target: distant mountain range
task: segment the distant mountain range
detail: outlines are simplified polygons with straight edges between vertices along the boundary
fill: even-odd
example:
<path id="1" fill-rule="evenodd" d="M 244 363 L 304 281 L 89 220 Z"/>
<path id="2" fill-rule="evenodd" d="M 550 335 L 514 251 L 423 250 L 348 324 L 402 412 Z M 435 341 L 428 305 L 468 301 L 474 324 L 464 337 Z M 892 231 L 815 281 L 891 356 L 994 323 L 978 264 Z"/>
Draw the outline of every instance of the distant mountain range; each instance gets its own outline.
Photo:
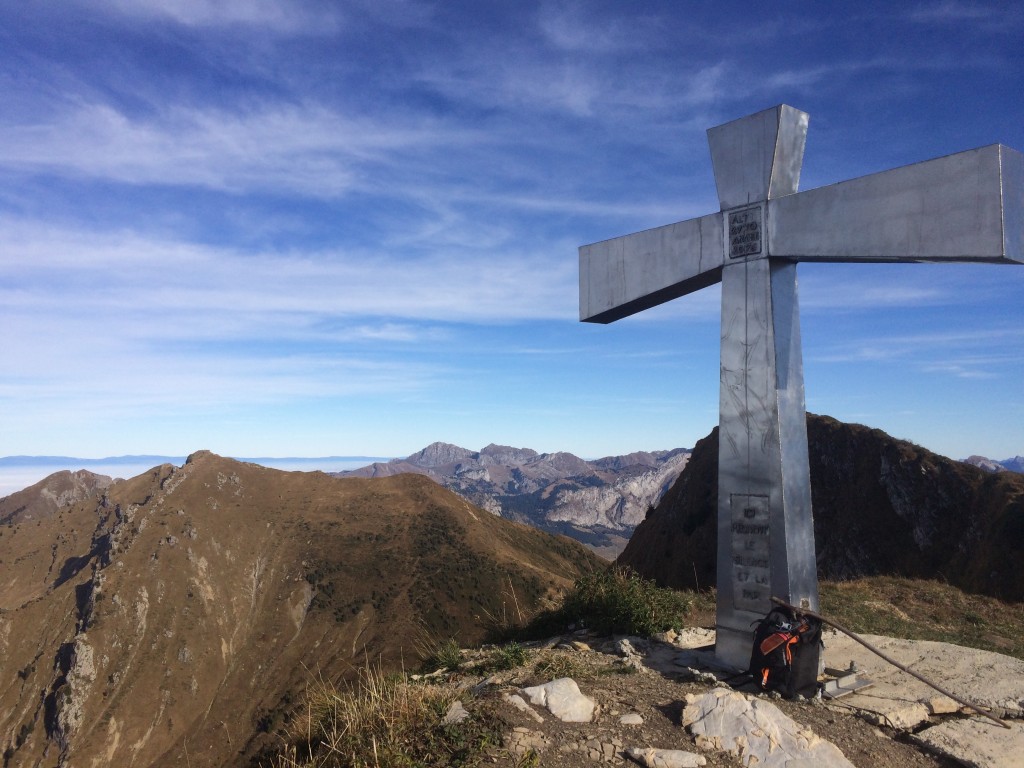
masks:
<path id="1" fill-rule="evenodd" d="M 491 449 L 503 448 L 499 446 L 489 446 L 478 454 L 444 443 L 436 443 L 405 459 L 392 459 L 388 457 L 354 455 L 346 456 L 302 457 L 233 457 L 239 461 L 268 465 L 293 463 L 300 464 L 321 464 L 365 462 L 370 466 L 414 465 L 407 470 L 422 474 L 430 473 L 421 471 L 432 467 L 417 465 L 418 457 L 428 462 L 437 460 L 429 455 L 435 446 L 448 446 L 465 455 L 484 455 Z M 148 464 L 155 466 L 166 463 L 180 465 L 186 460 L 186 456 L 154 455 L 124 455 L 101 458 L 88 458 L 51 455 L 16 455 L 0 457 L 0 467 L 37 466 L 55 465 L 82 468 L 99 465 L 134 464 Z M 669 454 L 689 453 L 689 449 L 676 449 L 672 451 L 641 452 L 591 461 L 580 460 L 596 469 L 617 464 L 623 467 L 633 463 L 647 464 Z M 1024 456 L 1017 456 L 1003 460 L 995 460 L 972 454 L 962 462 L 990 471 L 1011 471 L 1024 474 Z M 562 453 L 550 454 L 540 454 L 529 449 L 515 449 L 509 448 L 505 450 L 543 459 L 552 456 L 567 456 L 577 459 L 571 454 Z M 363 477 L 367 468 L 352 471 Z M 381 474 L 396 474 L 386 470 L 381 470 Z"/>
<path id="2" fill-rule="evenodd" d="M 613 559 L 621 553 L 635 529 L 668 491 L 690 458 L 691 450 L 681 448 L 586 460 L 567 452 L 539 453 L 535 450 L 490 444 L 478 452 L 443 442 L 436 442 L 403 459 L 362 456 L 294 457 L 255 457 L 236 460 L 285 469 L 334 469 L 366 463 L 357 469 L 331 473 L 339 477 L 384 477 L 407 473 L 425 475 L 474 504 L 498 516 L 578 540 L 602 556 Z M 139 467 L 184 463 L 185 457 L 150 455 L 125 455 L 94 460 L 62 456 L 0 456 L 0 468 L 30 466 L 77 468 L 98 467 L 109 473 L 121 465 L 135 473 Z M 1024 456 L 998 461 L 973 455 L 962 462 L 992 472 L 1024 472 Z"/>
<path id="3" fill-rule="evenodd" d="M 85 458 L 65 456 L 38 456 L 16 455 L 0 457 L 0 467 L 37 466 L 58 465 L 79 468 L 100 465 L 135 464 L 149 464 L 154 467 L 163 464 L 181 465 L 186 461 L 186 456 L 150 455 L 125 455 L 102 458 Z M 386 458 L 369 456 L 327 456 L 325 457 L 253 457 L 249 458 L 237 457 L 235 460 L 259 464 L 296 463 L 306 464 L 320 462 L 326 464 L 341 462 L 372 462 L 386 460 Z"/>
<path id="4" fill-rule="evenodd" d="M 582 542 L 600 554 L 614 558 L 625 545 L 633 531 L 673 483 L 686 464 L 691 451 L 683 449 L 633 453 L 587 461 L 567 452 L 539 453 L 535 450 L 490 444 L 478 452 L 437 441 L 405 459 L 379 462 L 354 470 L 334 474 L 340 477 L 385 477 L 408 473 L 423 474 L 483 509 L 507 519 L 524 522 L 547 532 L 564 534 Z"/>
<path id="5" fill-rule="evenodd" d="M 424 475 L 493 514 L 583 542 L 594 551 L 611 560 L 620 553 L 634 529 L 675 480 L 690 455 L 687 449 L 639 452 L 587 461 L 567 452 L 539 453 L 533 449 L 490 445 L 478 452 L 437 441 L 407 458 L 391 459 L 365 456 L 293 457 L 254 457 L 235 460 L 283 469 L 320 470 L 342 477 L 386 477 L 408 473 Z M 72 470 L 93 468 L 102 473 L 125 476 L 153 466 L 184 464 L 185 457 L 154 455 L 129 455 L 94 459 L 61 456 L 0 456 L 0 468 L 34 467 Z M 364 462 L 364 467 L 347 470 Z"/>
<path id="6" fill-rule="evenodd" d="M 973 455 L 964 460 L 964 462 L 992 472 L 1009 471 L 1020 473 L 1024 473 L 1024 456 L 1018 456 L 1008 459 L 1000 461 L 989 459 L 982 456 Z"/>

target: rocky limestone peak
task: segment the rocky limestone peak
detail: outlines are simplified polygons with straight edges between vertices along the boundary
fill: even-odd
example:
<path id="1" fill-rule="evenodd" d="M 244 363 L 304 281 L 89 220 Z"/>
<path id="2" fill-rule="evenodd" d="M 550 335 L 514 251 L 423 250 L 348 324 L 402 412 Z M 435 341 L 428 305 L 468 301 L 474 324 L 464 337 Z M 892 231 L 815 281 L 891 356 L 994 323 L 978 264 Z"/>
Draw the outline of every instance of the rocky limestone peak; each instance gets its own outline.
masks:
<path id="1" fill-rule="evenodd" d="M 417 466 L 433 468 L 476 458 L 475 453 L 466 449 L 452 444 L 441 442 L 435 442 L 420 451 L 409 456 L 406 461 Z"/>
<path id="2" fill-rule="evenodd" d="M 963 463 L 969 465 L 991 472 L 1001 472 L 1008 471 L 1018 473 L 1024 473 L 1024 457 L 1018 456 L 1009 459 L 1001 460 L 991 459 L 987 457 L 979 455 L 972 455 L 963 460 Z"/>
<path id="3" fill-rule="evenodd" d="M 52 517 L 59 510 L 98 494 L 111 485 L 113 481 L 109 476 L 96 474 L 86 470 L 69 471 L 63 470 L 50 475 L 32 486 L 0 499 L 0 522 L 15 523 L 27 520 Z"/>
<path id="4" fill-rule="evenodd" d="M 688 449 L 679 448 L 671 450 L 662 450 L 649 452 L 645 451 L 639 451 L 623 455 L 604 457 L 590 463 L 600 469 L 622 470 L 633 466 L 650 467 L 660 466 L 672 460 L 680 454 L 690 454 Z"/>
<path id="5" fill-rule="evenodd" d="M 570 477 L 591 475 L 595 473 L 589 463 L 571 453 L 565 452 L 558 452 L 550 454 L 544 454 L 531 461 L 531 465 L 537 465 L 544 464 L 554 469 L 562 476 Z"/>
<path id="6" fill-rule="evenodd" d="M 216 454 L 209 450 L 204 449 L 191 453 L 186 459 L 186 464 L 189 464 L 210 458 L 218 458 Z"/>
<path id="7" fill-rule="evenodd" d="M 972 455 L 963 461 L 965 463 L 983 469 L 987 471 L 996 472 L 1008 471 L 1006 467 L 999 462 L 979 455 Z"/>
<path id="8" fill-rule="evenodd" d="M 479 454 L 480 464 L 486 466 L 496 464 L 502 464 L 515 466 L 525 464 L 539 456 L 537 452 L 531 449 L 498 445 L 492 443 L 482 449 Z"/>
<path id="9" fill-rule="evenodd" d="M 665 492 L 682 469 L 691 453 L 685 449 L 638 453 L 625 457 L 607 457 L 601 463 L 587 461 L 569 452 L 539 453 L 535 450 L 490 444 L 476 454 L 444 443 L 435 443 L 407 459 L 396 460 L 335 474 L 340 477 L 379 477 L 410 473 L 424 474 L 479 507 L 493 514 L 579 540 L 602 556 L 615 557 L 621 551 L 633 529 Z"/>

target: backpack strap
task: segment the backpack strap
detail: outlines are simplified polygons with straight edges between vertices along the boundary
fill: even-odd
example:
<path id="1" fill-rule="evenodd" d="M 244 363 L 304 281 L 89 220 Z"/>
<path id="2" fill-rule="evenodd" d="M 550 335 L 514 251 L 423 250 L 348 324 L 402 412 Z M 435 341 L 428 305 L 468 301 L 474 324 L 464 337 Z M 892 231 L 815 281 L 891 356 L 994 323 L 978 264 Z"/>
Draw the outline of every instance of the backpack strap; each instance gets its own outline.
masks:
<path id="1" fill-rule="evenodd" d="M 762 654 L 766 656 L 779 647 L 784 644 L 791 642 L 792 634 L 782 631 L 773 633 L 765 638 L 760 645 L 760 650 Z"/>
<path id="2" fill-rule="evenodd" d="M 785 653 L 787 668 L 792 666 L 792 647 L 800 642 L 800 635 L 794 634 L 787 639 L 785 649 Z"/>

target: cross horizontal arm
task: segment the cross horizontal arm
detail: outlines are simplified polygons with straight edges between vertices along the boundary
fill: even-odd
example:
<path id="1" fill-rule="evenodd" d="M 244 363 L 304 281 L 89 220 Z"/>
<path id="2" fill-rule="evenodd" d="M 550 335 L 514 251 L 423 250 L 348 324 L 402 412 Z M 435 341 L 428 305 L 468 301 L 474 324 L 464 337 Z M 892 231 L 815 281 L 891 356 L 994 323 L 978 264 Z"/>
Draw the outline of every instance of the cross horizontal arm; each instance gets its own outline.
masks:
<path id="1" fill-rule="evenodd" d="M 1024 264 L 1024 155 L 1002 145 L 992 145 L 767 201 L 768 255 L 799 261 L 847 262 L 981 261 Z"/>
<path id="2" fill-rule="evenodd" d="M 721 281 L 724 254 L 723 243 L 723 213 L 716 213 L 702 217 L 643 231 L 579 248 L 580 278 L 580 320 L 586 322 L 609 323 Z"/>

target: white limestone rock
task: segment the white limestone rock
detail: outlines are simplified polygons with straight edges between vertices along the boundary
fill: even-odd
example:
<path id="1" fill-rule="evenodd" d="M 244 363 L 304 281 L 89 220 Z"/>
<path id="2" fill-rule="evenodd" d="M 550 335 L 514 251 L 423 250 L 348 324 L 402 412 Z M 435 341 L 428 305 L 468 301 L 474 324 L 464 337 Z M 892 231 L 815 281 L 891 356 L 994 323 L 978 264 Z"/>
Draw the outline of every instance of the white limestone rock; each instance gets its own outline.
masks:
<path id="1" fill-rule="evenodd" d="M 933 641 L 920 641 L 865 635 L 863 639 L 884 653 L 928 678 L 939 682 L 959 696 L 980 706 L 1003 710 L 1010 718 L 1024 718 L 1024 660 L 996 653 Z M 926 701 L 936 695 L 933 689 L 867 650 L 857 642 L 842 634 L 826 641 L 824 656 L 826 666 L 844 668 L 853 658 L 862 674 L 874 682 L 873 686 L 843 699 L 844 703 L 867 710 L 887 712 L 894 707 L 901 707 L 903 702 Z"/>
<path id="2" fill-rule="evenodd" d="M 651 639 L 655 641 L 667 644 L 674 644 L 679 636 L 677 632 L 671 628 L 663 632 L 659 632 L 652 635 Z"/>
<path id="3" fill-rule="evenodd" d="M 927 709 L 931 715 L 954 714 L 960 710 L 960 706 L 956 701 L 949 697 L 944 695 L 934 695 L 919 700 Z"/>
<path id="4" fill-rule="evenodd" d="M 592 722 L 596 709 L 596 702 L 582 694 L 576 682 L 570 678 L 559 678 L 543 685 L 523 689 L 522 693 L 536 706 L 546 707 L 553 715 L 564 722 Z"/>
<path id="5" fill-rule="evenodd" d="M 443 725 L 459 724 L 471 715 L 460 700 L 455 700 L 449 707 L 442 721 Z"/>
<path id="6" fill-rule="evenodd" d="M 532 708 L 519 695 L 504 693 L 502 697 L 504 701 L 525 714 L 538 723 L 544 723 L 544 718 Z"/>
<path id="7" fill-rule="evenodd" d="M 712 629 L 693 627 L 687 627 L 681 629 L 674 641 L 673 644 L 680 648 L 693 649 L 707 648 L 714 645 L 716 638 L 716 632 Z"/>
<path id="8" fill-rule="evenodd" d="M 84 633 L 78 635 L 74 641 L 69 670 L 66 675 L 64 684 L 57 689 L 55 697 L 56 719 L 55 738 L 63 750 L 67 747 L 71 738 L 81 727 L 84 721 L 86 700 L 90 693 L 97 674 L 92 648 Z"/>
<path id="9" fill-rule="evenodd" d="M 916 701 L 910 702 L 891 701 L 887 707 L 874 711 L 865 711 L 864 716 L 867 721 L 876 725 L 889 727 L 901 731 L 910 731 L 929 719 L 929 709 L 924 703 Z"/>
<path id="10" fill-rule="evenodd" d="M 650 748 L 630 748 L 624 751 L 633 760 L 647 768 L 695 768 L 706 765 L 706 758 L 698 754 L 680 750 L 666 750 Z"/>
<path id="11" fill-rule="evenodd" d="M 718 688 L 699 696 L 688 695 L 681 722 L 695 736 L 697 747 L 729 752 L 738 757 L 743 765 L 761 768 L 792 768 L 812 765 L 818 768 L 854 768 L 836 746 L 820 738 L 809 729 L 797 724 L 771 703 L 761 699 L 752 699 L 731 690 Z"/>
<path id="12" fill-rule="evenodd" d="M 950 719 L 914 734 L 910 737 L 932 752 L 947 756 L 969 768 L 1020 768 L 1024 754 L 1024 724 L 1017 722 L 1010 723 L 1011 727 L 1006 729 L 979 717 L 971 717 L 964 719 Z"/>

